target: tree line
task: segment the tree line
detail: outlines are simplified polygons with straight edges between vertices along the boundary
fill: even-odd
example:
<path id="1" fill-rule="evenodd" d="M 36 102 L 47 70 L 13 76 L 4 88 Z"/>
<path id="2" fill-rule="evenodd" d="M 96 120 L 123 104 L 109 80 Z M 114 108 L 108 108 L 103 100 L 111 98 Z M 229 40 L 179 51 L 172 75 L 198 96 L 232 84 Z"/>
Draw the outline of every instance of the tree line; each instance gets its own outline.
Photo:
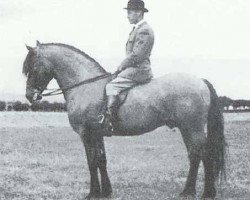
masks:
<path id="1" fill-rule="evenodd" d="M 21 101 L 17 101 L 11 102 L 0 101 L 0 111 L 34 111 L 53 112 L 65 112 L 66 110 L 66 105 L 65 103 L 61 103 L 55 102 L 51 103 L 47 101 L 43 101 L 32 103 L 34 104 L 22 103 Z"/>
<path id="2" fill-rule="evenodd" d="M 66 110 L 66 105 L 65 103 L 61 103 L 55 102 L 51 103 L 47 101 L 43 101 L 32 103 L 34 104 L 23 103 L 20 101 L 16 101 L 10 102 L 0 101 L 0 111 L 34 111 L 55 112 L 65 112 Z M 220 96 L 219 99 L 220 107 L 226 112 L 238 112 L 242 111 L 247 112 L 245 111 L 250 112 L 250 100 L 244 100 L 240 99 L 238 100 L 234 100 L 230 98 L 225 96 Z"/>
<path id="3" fill-rule="evenodd" d="M 224 96 L 220 97 L 219 98 L 220 106 L 225 110 L 223 111 L 230 112 L 234 112 L 234 111 L 236 112 L 245 111 L 249 112 L 250 110 L 250 100 L 244 100 L 242 99 L 234 100 L 228 97 Z"/>

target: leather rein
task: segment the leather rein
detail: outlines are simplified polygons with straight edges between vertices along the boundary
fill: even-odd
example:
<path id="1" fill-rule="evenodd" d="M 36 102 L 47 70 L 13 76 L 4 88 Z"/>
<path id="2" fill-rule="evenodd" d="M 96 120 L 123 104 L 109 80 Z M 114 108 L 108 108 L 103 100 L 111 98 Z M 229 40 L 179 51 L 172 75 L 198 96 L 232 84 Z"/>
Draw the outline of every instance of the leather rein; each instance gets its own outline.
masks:
<path id="1" fill-rule="evenodd" d="M 55 89 L 44 89 L 48 91 L 51 90 L 53 90 L 49 92 L 44 94 L 39 94 L 42 96 L 52 96 L 59 95 L 63 93 L 63 91 L 68 91 L 66 90 L 72 89 L 79 86 L 90 83 L 106 78 L 111 76 L 114 75 L 110 73 L 106 73 L 96 77 L 88 79 L 73 85 L 67 87 Z"/>

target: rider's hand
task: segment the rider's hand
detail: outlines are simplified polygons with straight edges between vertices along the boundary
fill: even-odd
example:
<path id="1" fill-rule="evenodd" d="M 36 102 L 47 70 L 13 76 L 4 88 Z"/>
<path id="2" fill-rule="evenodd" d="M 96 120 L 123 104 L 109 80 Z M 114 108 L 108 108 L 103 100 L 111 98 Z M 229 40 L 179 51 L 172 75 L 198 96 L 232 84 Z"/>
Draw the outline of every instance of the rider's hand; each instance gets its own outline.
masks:
<path id="1" fill-rule="evenodd" d="M 117 70 L 118 71 L 120 72 L 126 69 L 127 68 L 122 65 L 120 65 Z"/>
<path id="2" fill-rule="evenodd" d="M 117 72 L 121 72 L 123 70 L 121 65 L 117 67 Z"/>

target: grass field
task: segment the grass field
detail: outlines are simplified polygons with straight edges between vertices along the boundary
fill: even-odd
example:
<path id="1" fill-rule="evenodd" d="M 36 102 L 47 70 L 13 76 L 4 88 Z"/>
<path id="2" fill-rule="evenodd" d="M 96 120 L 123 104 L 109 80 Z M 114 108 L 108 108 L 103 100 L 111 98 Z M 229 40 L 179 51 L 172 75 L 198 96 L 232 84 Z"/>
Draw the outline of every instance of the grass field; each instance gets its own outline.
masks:
<path id="1" fill-rule="evenodd" d="M 58 199 L 67 200 L 82 200 L 89 190 L 89 175 L 83 146 L 77 134 L 73 132 L 68 123 L 66 113 L 25 113 L 5 112 L 0 114 L 0 200 L 7 200 L 54 200 Z M 182 140 L 179 131 L 170 131 L 164 127 L 143 136 L 129 137 L 117 137 L 105 138 L 108 163 L 108 169 L 114 192 L 111 200 L 151 200 L 178 199 L 178 195 L 183 189 L 188 169 L 187 154 Z M 230 114 L 225 114 L 225 133 L 229 147 L 228 170 L 227 181 L 218 186 L 218 199 L 250 199 L 250 114 L 246 113 Z M 201 166 L 200 168 L 197 186 L 198 197 L 200 197 L 203 187 L 203 170 Z"/>

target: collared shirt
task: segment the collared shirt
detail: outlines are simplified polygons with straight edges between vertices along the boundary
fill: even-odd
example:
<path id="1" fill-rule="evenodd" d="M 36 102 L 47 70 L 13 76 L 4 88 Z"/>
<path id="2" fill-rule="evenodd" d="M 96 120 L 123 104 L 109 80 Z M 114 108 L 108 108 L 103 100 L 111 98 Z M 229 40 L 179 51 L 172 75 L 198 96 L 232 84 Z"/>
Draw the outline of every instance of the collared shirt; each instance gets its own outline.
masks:
<path id="1" fill-rule="evenodd" d="M 142 20 L 138 22 L 138 23 L 133 26 L 133 30 L 137 28 L 139 28 L 137 27 L 146 21 L 143 19 Z"/>

